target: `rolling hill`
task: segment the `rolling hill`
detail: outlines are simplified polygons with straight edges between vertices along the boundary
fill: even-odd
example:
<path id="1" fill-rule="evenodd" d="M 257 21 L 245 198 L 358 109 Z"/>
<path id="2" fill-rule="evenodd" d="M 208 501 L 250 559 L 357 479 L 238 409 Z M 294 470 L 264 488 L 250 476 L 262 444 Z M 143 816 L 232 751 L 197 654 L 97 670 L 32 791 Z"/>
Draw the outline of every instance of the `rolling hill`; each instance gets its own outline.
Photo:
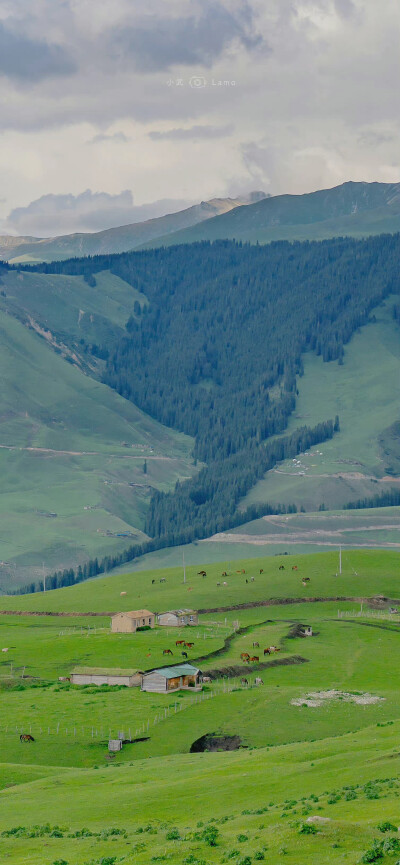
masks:
<path id="1" fill-rule="evenodd" d="M 244 206 L 264 196 L 263 192 L 254 192 L 238 198 L 214 198 L 181 211 L 145 221 L 92 233 L 82 233 L 50 238 L 40 238 L 0 236 L 0 258 L 12 262 L 46 261 L 61 260 L 76 256 L 93 255 L 108 253 L 118 253 L 131 250 L 145 243 L 186 228 L 240 206 Z"/>
<path id="2" fill-rule="evenodd" d="M 347 182 L 339 186 L 301 195 L 285 195 L 273 196 L 254 203 L 247 208 L 240 207 L 229 213 L 216 216 L 205 224 L 189 227 L 146 243 L 146 247 L 163 246 L 207 240 L 234 239 L 252 243 L 268 243 L 279 240 L 319 240 L 342 236 L 363 237 L 385 233 L 394 233 L 400 231 L 400 183 L 381 183 Z"/>

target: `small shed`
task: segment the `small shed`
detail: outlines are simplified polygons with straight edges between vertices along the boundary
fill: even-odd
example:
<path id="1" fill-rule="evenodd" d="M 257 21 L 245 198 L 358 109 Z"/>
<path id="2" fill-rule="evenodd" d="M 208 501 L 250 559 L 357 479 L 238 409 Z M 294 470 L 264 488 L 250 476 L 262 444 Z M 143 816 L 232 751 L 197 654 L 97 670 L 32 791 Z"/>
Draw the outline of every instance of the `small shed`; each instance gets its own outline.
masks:
<path id="1" fill-rule="evenodd" d="M 71 683 L 79 685 L 86 685 L 90 684 L 98 686 L 105 685 L 123 685 L 127 687 L 141 687 L 143 672 L 131 669 L 112 669 L 85 667 L 77 667 L 72 671 L 70 679 Z"/>
<path id="2" fill-rule="evenodd" d="M 167 626 L 178 627 L 190 625 L 198 625 L 198 613 L 191 609 L 178 609 L 158 614 L 158 624 L 161 626 Z"/>
<path id="3" fill-rule="evenodd" d="M 145 627 L 149 627 L 154 628 L 155 624 L 155 614 L 148 610 L 136 610 L 134 611 L 115 613 L 111 618 L 111 631 L 115 633 L 134 633 L 138 628 Z"/>
<path id="4" fill-rule="evenodd" d="M 180 665 L 155 669 L 143 674 L 141 689 L 145 691 L 161 693 L 168 693 L 182 689 L 201 690 L 202 684 L 202 674 L 200 670 L 190 664 L 182 664 Z"/>

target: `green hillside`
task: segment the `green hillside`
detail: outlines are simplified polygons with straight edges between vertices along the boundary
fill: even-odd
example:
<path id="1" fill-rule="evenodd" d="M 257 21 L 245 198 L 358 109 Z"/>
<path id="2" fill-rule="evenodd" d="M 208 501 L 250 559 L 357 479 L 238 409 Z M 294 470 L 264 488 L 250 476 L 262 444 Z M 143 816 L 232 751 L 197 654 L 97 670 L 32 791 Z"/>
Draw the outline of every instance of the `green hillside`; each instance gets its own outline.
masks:
<path id="1" fill-rule="evenodd" d="M 12 865 L 61 865 L 169 862 L 173 865 L 209 865 L 233 862 L 250 865 L 260 861 L 308 865 L 372 862 L 376 852 L 382 865 L 394 864 L 400 854 L 398 826 L 399 777 L 397 767 L 400 724 L 398 701 L 398 612 L 389 612 L 399 594 L 399 552 L 346 551 L 339 576 L 337 553 L 230 562 L 224 586 L 220 566 L 203 563 L 206 577 L 189 567 L 185 586 L 181 567 L 157 573 L 114 575 L 40 595 L 2 599 L 3 609 L 75 611 L 73 616 L 0 615 L 0 647 L 8 647 L 0 662 L 0 855 Z M 77 665 L 151 668 L 163 662 L 163 649 L 171 648 L 175 663 L 181 652 L 175 641 L 190 639 L 189 659 L 213 678 L 200 692 L 146 693 L 136 688 L 77 686 L 57 680 Z M 194 628 L 161 628 L 130 635 L 111 633 L 107 616 L 84 616 L 89 610 L 126 609 L 139 602 L 160 610 L 183 604 L 185 595 L 193 606 L 211 607 Z M 110 759 L 107 740 L 122 735 L 123 749 Z M 257 652 L 258 662 L 243 667 L 242 652 Z M 313 637 L 299 637 L 300 622 L 312 626 Z M 190 751 L 202 746 L 205 737 L 218 752 Z M 273 645 L 281 650 L 277 656 L 264 656 L 263 647 Z M 20 743 L 20 733 L 30 733 L 35 741 Z"/>
<path id="2" fill-rule="evenodd" d="M 298 380 L 298 394 L 295 411 L 289 422 L 288 430 L 292 431 L 304 423 L 312 425 L 326 417 L 340 415 L 340 431 L 329 441 L 305 454 L 299 454 L 296 460 L 287 460 L 265 475 L 264 479 L 257 483 L 242 502 L 242 510 L 256 502 L 295 504 L 308 510 L 317 510 L 323 503 L 329 509 L 343 507 L 346 503 L 365 497 L 371 497 L 398 485 L 395 456 L 400 453 L 400 441 L 392 433 L 390 446 L 388 438 L 386 453 L 382 446 L 382 437 L 386 442 L 386 433 L 399 418 L 400 408 L 400 348 L 399 329 L 391 314 L 396 297 L 391 297 L 372 313 L 372 321 L 355 334 L 346 348 L 342 365 L 335 363 L 324 364 L 321 359 L 310 353 L 304 357 L 304 373 Z"/>
<path id="3" fill-rule="evenodd" d="M 320 240 L 343 236 L 363 237 L 385 233 L 400 232 L 400 184 L 348 182 L 334 188 L 301 195 L 284 195 L 274 196 L 255 203 L 245 209 L 241 207 L 230 213 L 215 217 L 204 224 L 191 227 L 146 243 L 147 247 L 229 238 L 254 243 L 268 243 L 279 240 Z"/>
<path id="4" fill-rule="evenodd" d="M 54 351 L 43 338 L 2 309 L 0 313 L 0 363 L 2 371 L 0 386 L 0 477 L 1 547 L 0 588 L 15 587 L 41 575 L 43 561 L 47 571 L 67 567 L 92 557 L 124 548 L 132 541 L 118 535 L 127 532 L 140 539 L 152 487 L 169 488 L 180 477 L 187 477 L 193 470 L 188 457 L 193 444 L 188 437 L 163 427 L 104 385 L 86 375 Z M 48 314 L 57 316 L 57 304 Z"/>

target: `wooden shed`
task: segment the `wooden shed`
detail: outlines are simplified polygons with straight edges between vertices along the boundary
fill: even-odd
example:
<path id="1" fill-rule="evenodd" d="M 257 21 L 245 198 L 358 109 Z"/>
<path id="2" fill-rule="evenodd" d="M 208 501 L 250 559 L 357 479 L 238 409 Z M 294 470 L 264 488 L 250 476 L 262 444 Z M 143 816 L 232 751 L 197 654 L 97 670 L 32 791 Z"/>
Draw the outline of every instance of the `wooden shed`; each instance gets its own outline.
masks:
<path id="1" fill-rule="evenodd" d="M 70 679 L 71 683 L 79 685 L 86 685 L 90 684 L 99 686 L 104 685 L 124 685 L 128 687 L 141 687 L 143 672 L 131 669 L 112 669 L 85 667 L 77 667 L 72 671 Z"/>
<path id="2" fill-rule="evenodd" d="M 190 664 L 182 664 L 180 665 L 156 669 L 143 674 L 141 689 L 145 691 L 161 693 L 168 693 L 184 689 L 188 689 L 196 691 L 201 690 L 202 684 L 202 674 L 200 670 Z"/>
<path id="3" fill-rule="evenodd" d="M 158 614 L 158 624 L 161 626 L 165 626 L 180 627 L 190 625 L 198 625 L 198 614 L 196 611 L 189 609 L 179 609 Z"/>
<path id="4" fill-rule="evenodd" d="M 155 614 L 147 610 L 137 610 L 133 611 L 116 613 L 111 618 L 111 630 L 115 633 L 134 633 L 139 627 L 149 627 L 154 628 L 155 624 Z"/>

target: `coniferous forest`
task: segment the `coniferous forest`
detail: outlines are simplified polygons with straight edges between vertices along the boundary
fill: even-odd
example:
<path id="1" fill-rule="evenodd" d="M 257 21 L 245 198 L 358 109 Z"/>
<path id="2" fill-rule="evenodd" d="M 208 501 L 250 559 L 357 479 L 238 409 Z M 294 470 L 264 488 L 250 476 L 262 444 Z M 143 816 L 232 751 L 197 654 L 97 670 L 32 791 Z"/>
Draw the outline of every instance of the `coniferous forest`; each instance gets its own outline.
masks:
<path id="1" fill-rule="evenodd" d="M 321 242 L 279 242 L 264 246 L 220 241 L 36 265 L 35 272 L 78 274 L 95 281 L 97 272 L 108 269 L 148 297 L 148 305 L 132 304 L 132 313 L 126 325 L 126 336 L 116 345 L 100 346 L 106 360 L 103 381 L 161 422 L 195 437 L 193 457 L 204 465 L 191 480 L 178 483 L 173 493 L 153 493 L 145 530 L 154 540 L 166 544 L 188 542 L 238 524 L 238 503 L 261 476 L 278 462 L 332 436 L 340 420 L 327 420 L 314 429 L 302 428 L 290 436 L 283 435 L 296 402 L 297 376 L 302 374 L 302 355 L 311 350 L 327 361 L 342 362 L 345 345 L 358 328 L 367 323 L 372 309 L 393 291 L 399 291 L 400 235 L 383 235 L 359 241 L 347 237 Z"/>

